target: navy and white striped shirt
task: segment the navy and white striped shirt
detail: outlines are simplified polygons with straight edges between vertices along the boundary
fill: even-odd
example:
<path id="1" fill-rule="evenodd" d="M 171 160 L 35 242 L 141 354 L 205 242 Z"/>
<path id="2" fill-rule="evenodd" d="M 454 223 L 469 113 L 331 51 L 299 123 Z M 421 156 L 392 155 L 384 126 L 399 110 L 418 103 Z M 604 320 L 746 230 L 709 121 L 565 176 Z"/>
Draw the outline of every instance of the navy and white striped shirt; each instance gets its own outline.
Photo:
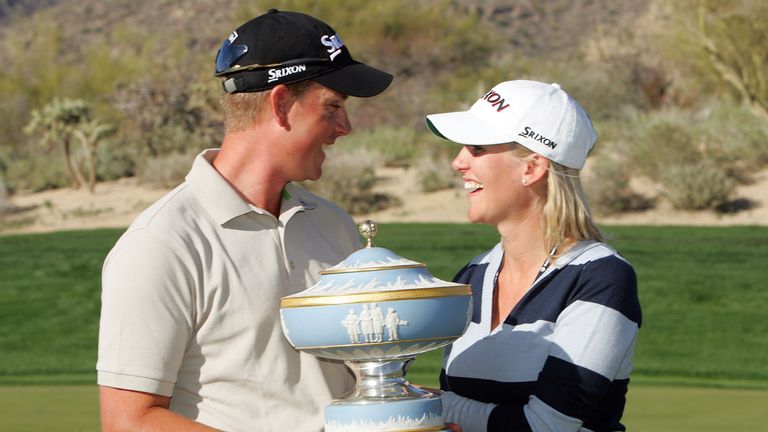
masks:
<path id="1" fill-rule="evenodd" d="M 625 431 L 621 421 L 636 339 L 641 322 L 641 311 L 637 293 L 636 275 L 630 264 L 607 244 L 583 240 L 573 246 L 539 276 L 503 323 L 495 329 L 491 329 L 493 293 L 503 257 L 501 244 L 474 259 L 456 275 L 455 282 L 471 284 L 473 299 L 472 321 L 465 334 L 446 349 L 441 380 L 445 420 L 460 424 L 464 431 Z"/>

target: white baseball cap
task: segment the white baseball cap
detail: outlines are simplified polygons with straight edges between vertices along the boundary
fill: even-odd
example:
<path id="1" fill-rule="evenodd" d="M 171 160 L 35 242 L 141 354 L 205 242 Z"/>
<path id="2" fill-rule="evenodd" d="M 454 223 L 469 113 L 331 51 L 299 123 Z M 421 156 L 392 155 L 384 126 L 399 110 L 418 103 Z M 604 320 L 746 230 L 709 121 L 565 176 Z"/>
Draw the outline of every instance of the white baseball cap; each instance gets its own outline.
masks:
<path id="1" fill-rule="evenodd" d="M 555 83 L 551 84 L 526 80 L 514 80 L 500 83 L 480 98 L 468 111 L 433 114 L 426 116 L 426 122 L 429 129 L 438 136 L 465 145 L 490 145 L 517 142 L 530 150 L 567 167 L 581 169 L 597 138 L 589 116 L 581 106 Z"/>

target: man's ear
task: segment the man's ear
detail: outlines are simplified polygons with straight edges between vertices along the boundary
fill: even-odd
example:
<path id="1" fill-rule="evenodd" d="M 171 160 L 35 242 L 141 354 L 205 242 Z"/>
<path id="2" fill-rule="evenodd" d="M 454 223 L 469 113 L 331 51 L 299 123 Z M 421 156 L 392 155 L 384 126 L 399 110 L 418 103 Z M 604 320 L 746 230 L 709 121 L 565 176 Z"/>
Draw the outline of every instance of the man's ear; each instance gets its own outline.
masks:
<path id="1" fill-rule="evenodd" d="M 284 84 L 279 84 L 270 90 L 269 100 L 272 115 L 275 120 L 280 126 L 290 130 L 290 124 L 288 120 L 288 114 L 295 100 L 293 93 Z"/>

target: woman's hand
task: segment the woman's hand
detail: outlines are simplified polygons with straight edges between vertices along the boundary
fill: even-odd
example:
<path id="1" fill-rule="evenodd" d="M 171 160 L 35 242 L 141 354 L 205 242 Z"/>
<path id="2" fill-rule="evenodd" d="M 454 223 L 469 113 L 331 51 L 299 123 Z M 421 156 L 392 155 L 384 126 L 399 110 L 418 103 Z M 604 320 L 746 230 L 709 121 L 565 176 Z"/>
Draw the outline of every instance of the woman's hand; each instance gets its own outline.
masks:
<path id="1" fill-rule="evenodd" d="M 435 394 L 440 395 L 443 391 L 439 389 L 427 387 L 425 386 L 414 385 L 414 387 L 416 387 L 422 390 L 428 391 Z M 461 428 L 458 424 L 454 423 L 448 423 L 444 425 L 453 432 L 462 432 Z"/>

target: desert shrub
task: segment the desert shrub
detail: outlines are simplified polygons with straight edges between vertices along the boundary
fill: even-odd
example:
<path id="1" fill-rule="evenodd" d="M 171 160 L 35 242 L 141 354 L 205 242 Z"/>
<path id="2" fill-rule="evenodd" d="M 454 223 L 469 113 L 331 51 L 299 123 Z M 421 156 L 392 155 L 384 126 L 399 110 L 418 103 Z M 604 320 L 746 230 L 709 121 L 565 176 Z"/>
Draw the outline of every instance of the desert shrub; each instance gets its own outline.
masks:
<path id="1" fill-rule="evenodd" d="M 138 150 L 127 145 L 121 140 L 110 140 L 97 148 L 97 152 L 96 156 L 98 161 L 97 168 L 97 178 L 101 181 L 115 180 L 124 177 L 130 177 L 134 175 L 136 171 Z"/>
<path id="2" fill-rule="evenodd" d="M 430 192 L 457 187 L 460 183 L 460 178 L 450 165 L 452 159 L 443 152 L 430 152 L 429 154 L 425 154 L 420 157 L 413 166 L 417 171 L 417 175 L 420 187 L 423 192 Z"/>
<path id="3" fill-rule="evenodd" d="M 652 178 L 657 178 L 667 165 L 680 165 L 707 159 L 719 165 L 721 170 L 731 172 L 740 169 L 753 170 L 763 168 L 768 162 L 768 124 L 745 107 L 726 100 L 719 100 L 694 110 L 668 109 L 648 114 L 640 114 L 632 116 L 621 134 L 623 140 L 629 143 L 621 149 L 639 173 Z"/>
<path id="4" fill-rule="evenodd" d="M 601 155 L 590 160 L 591 171 L 582 180 L 585 193 L 593 211 L 599 214 L 614 214 L 624 212 L 648 209 L 652 204 L 650 200 L 634 191 L 630 185 L 631 171 L 628 167 L 626 162 L 606 156 Z"/>
<path id="5" fill-rule="evenodd" d="M 201 94 L 194 85 L 188 88 L 178 83 L 194 82 L 194 76 L 180 72 L 176 72 L 160 79 L 151 77 L 121 86 L 113 95 L 114 104 L 122 115 L 121 139 L 129 146 L 137 149 L 139 155 L 152 157 L 174 153 L 183 153 L 211 146 L 211 142 L 218 131 L 213 125 L 220 119 L 212 119 L 200 99 Z"/>
<path id="6" fill-rule="evenodd" d="M 675 208 L 687 210 L 698 210 L 714 208 L 726 202 L 736 186 L 736 181 L 721 167 L 711 160 L 702 160 L 694 163 L 668 166 L 666 170 L 662 173 L 660 178 L 665 196 Z"/>
<path id="7" fill-rule="evenodd" d="M 726 170 L 736 173 L 740 177 L 748 177 L 751 171 L 760 169 L 768 164 L 768 126 L 764 119 L 756 116 L 747 108 L 741 104 L 730 103 L 721 100 L 712 102 L 711 106 L 701 110 L 698 117 L 702 135 L 707 138 L 702 149 L 708 157 L 723 165 Z"/>
<path id="8" fill-rule="evenodd" d="M 593 121 L 619 118 L 628 110 L 646 111 L 652 105 L 645 93 L 643 83 L 651 73 L 649 68 L 644 68 L 636 59 L 617 57 L 598 63 L 584 63 L 576 60 L 537 64 L 527 75 L 531 79 L 549 82 L 556 82 L 582 105 L 589 114 Z"/>
<path id="9" fill-rule="evenodd" d="M 10 201 L 9 197 L 9 193 L 7 188 L 2 180 L 0 180 L 0 216 L 13 208 L 13 206 Z"/>
<path id="10" fill-rule="evenodd" d="M 51 155 L 41 154 L 33 154 L 18 159 L 8 166 L 7 175 L 8 186 L 18 191 L 27 191 L 36 192 L 70 186 L 70 180 L 65 167 L 61 162 L 60 157 L 55 157 Z"/>
<path id="11" fill-rule="evenodd" d="M 416 131 L 410 128 L 403 128 L 388 126 L 383 126 L 372 130 L 356 132 L 349 140 L 354 141 L 356 146 L 362 147 L 373 153 L 380 155 L 380 162 L 387 166 L 409 166 L 419 156 L 421 149 L 417 142 L 417 136 Z"/>
<path id="12" fill-rule="evenodd" d="M 328 158 L 323 167 L 323 174 L 320 180 L 313 182 L 305 182 L 305 186 L 316 193 L 336 203 L 351 214 L 360 214 L 380 210 L 397 204 L 396 199 L 384 194 L 374 193 L 373 188 L 376 182 L 375 169 L 377 158 L 376 154 L 363 148 L 356 148 L 349 151 L 333 149 L 328 152 Z"/>
<path id="13" fill-rule="evenodd" d="M 137 173 L 139 178 L 142 183 L 159 186 L 166 188 L 174 187 L 183 182 L 192 165 L 195 155 L 192 153 L 173 153 L 147 159 L 145 163 L 137 167 Z"/>
<path id="14" fill-rule="evenodd" d="M 664 197 L 676 208 L 694 210 L 715 208 L 725 202 L 739 182 L 747 182 L 754 171 L 763 168 L 768 162 L 768 125 L 746 108 L 725 100 L 717 100 L 690 110 L 672 108 L 646 113 L 636 113 L 629 117 L 623 130 L 613 132 L 615 140 L 626 145 L 614 145 L 613 152 L 626 160 L 626 170 L 630 176 L 643 176 L 662 187 Z M 610 200 L 606 195 L 608 190 L 598 191 L 598 201 Z"/>
<path id="15" fill-rule="evenodd" d="M 701 159 L 698 143 L 691 127 L 692 120 L 688 114 L 674 110 L 667 110 L 651 115 L 636 115 L 630 123 L 625 138 L 628 144 L 621 149 L 627 152 L 627 158 L 635 171 L 655 181 L 670 165 L 682 165 L 689 162 L 695 162 Z"/>

